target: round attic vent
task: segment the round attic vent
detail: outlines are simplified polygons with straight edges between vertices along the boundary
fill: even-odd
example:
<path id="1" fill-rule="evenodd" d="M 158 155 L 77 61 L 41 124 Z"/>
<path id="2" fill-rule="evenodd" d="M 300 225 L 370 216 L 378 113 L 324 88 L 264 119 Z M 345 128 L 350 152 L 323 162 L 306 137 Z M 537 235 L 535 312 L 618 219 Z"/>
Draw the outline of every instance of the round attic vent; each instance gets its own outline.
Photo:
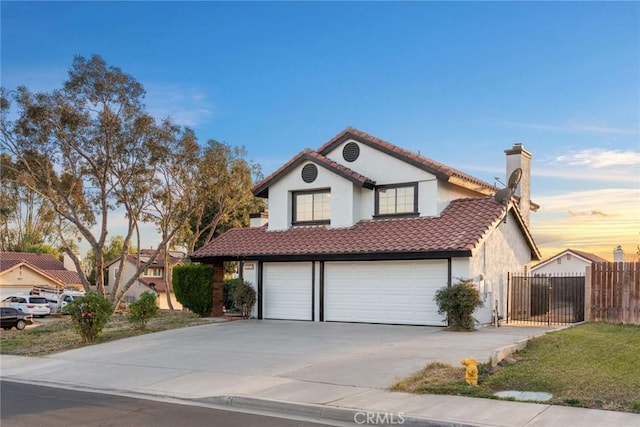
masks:
<path id="1" fill-rule="evenodd" d="M 318 171 L 316 165 L 312 163 L 308 163 L 303 167 L 301 175 L 304 182 L 306 183 L 310 183 L 314 182 L 317 177 Z"/>
<path id="2" fill-rule="evenodd" d="M 344 146 L 343 151 L 343 158 L 348 162 L 352 162 L 356 160 L 359 156 L 360 151 L 359 148 L 358 144 L 354 142 L 349 142 Z"/>

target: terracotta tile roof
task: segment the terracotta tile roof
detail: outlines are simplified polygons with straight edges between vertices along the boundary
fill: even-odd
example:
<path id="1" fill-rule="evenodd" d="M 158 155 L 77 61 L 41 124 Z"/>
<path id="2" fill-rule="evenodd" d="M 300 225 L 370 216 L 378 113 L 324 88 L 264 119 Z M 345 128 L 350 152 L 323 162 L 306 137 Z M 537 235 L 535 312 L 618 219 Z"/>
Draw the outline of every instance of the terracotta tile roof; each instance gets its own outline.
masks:
<path id="1" fill-rule="evenodd" d="M 64 264 L 53 255 L 49 254 L 41 254 L 21 252 L 0 252 L 0 271 L 5 270 L 5 262 L 10 261 L 24 261 L 44 271 L 51 270 L 65 270 Z"/>
<path id="2" fill-rule="evenodd" d="M 227 258 L 248 259 L 254 257 L 319 255 L 372 254 L 391 254 L 441 252 L 470 252 L 482 240 L 484 236 L 504 215 L 504 206 L 496 202 L 490 197 L 454 200 L 438 217 L 424 217 L 362 221 L 349 228 L 305 227 L 297 227 L 281 231 L 267 231 L 266 227 L 231 229 L 191 255 L 195 261 L 205 258 Z"/>
<path id="3" fill-rule="evenodd" d="M 294 157 L 273 173 L 255 185 L 252 189 L 255 196 L 262 197 L 267 197 L 268 193 L 268 187 L 293 168 L 306 161 L 311 161 L 350 180 L 359 186 L 372 189 L 376 185 L 374 181 L 330 159 L 319 153 L 309 149 L 305 149 Z"/>
<path id="4" fill-rule="evenodd" d="M 67 285 L 81 285 L 82 282 L 78 273 L 74 271 L 62 270 L 47 270 L 46 273 L 51 276 Z"/>
<path id="5" fill-rule="evenodd" d="M 442 179 L 448 180 L 452 178 L 457 178 L 478 187 L 477 190 L 483 190 L 487 194 L 494 193 L 497 189 L 497 187 L 479 179 L 421 155 L 407 150 L 368 134 L 352 127 L 348 127 L 317 150 L 321 155 L 326 155 L 336 146 L 349 139 L 353 139 L 372 147 L 377 148 L 399 159 L 430 172 Z"/>
<path id="6" fill-rule="evenodd" d="M 81 285 L 82 283 L 78 272 L 66 270 L 63 263 L 59 261 L 56 257 L 50 254 L 41 254 L 18 252 L 2 252 L 0 255 L 0 272 L 7 270 L 19 264 L 24 263 L 34 270 L 46 275 L 53 279 L 58 281 L 65 285 Z"/>

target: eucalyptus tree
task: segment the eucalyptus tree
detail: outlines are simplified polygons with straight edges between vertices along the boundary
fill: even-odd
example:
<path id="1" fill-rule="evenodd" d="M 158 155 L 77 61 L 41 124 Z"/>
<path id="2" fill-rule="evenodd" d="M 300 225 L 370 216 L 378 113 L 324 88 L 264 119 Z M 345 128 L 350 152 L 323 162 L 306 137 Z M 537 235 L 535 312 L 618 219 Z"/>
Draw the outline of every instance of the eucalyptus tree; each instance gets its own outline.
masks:
<path id="1" fill-rule="evenodd" d="M 2 195 L 0 199 L 0 251 L 9 251 L 28 252 L 40 250 L 44 247 L 54 246 L 57 242 L 54 238 L 54 214 L 49 204 L 34 191 L 19 185 L 16 179 L 19 175 L 20 163 L 14 163 L 8 153 L 0 153 L 0 191 Z"/>
<path id="2" fill-rule="evenodd" d="M 62 88 L 48 93 L 32 93 L 24 86 L 9 94 L 4 91 L 2 99 L 1 149 L 22 165 L 17 182 L 37 194 L 50 205 L 56 216 L 56 232 L 64 249 L 74 261 L 85 287 L 89 290 L 89 281 L 86 273 L 82 270 L 78 256 L 72 251 L 68 231 L 70 227 L 89 244 L 95 258 L 95 271 L 103 271 L 109 227 L 124 214 L 126 224 L 120 256 L 119 273 L 108 297 L 115 309 L 129 288 L 183 225 L 179 220 L 168 225 L 161 244 L 147 261 L 139 264 L 134 276 L 125 282 L 122 277 L 123 265 L 141 221 L 148 220 L 157 210 L 151 200 L 158 195 L 152 190 L 157 181 L 157 166 L 170 157 L 180 130 L 167 120 L 159 123 L 145 111 L 143 103 L 144 91 L 142 85 L 119 68 L 107 65 L 100 56 L 95 55 L 87 59 L 80 56 L 74 58 L 68 77 Z M 98 273 L 95 279 L 98 292 L 106 294 L 103 275 Z M 183 222 L 192 214 L 188 211 L 183 213 Z M 17 117 L 13 120 L 9 120 L 10 113 Z"/>
<path id="3" fill-rule="evenodd" d="M 260 165 L 247 160 L 247 150 L 243 147 L 235 147 L 210 139 L 203 148 L 201 156 L 197 163 L 199 177 L 198 198 L 204 202 L 196 207 L 190 219 L 190 226 L 185 241 L 189 253 L 208 243 L 221 232 L 229 228 L 247 226 L 249 213 L 260 211 L 263 205 L 262 200 L 254 197 L 251 191 L 253 183 L 262 177 Z"/>

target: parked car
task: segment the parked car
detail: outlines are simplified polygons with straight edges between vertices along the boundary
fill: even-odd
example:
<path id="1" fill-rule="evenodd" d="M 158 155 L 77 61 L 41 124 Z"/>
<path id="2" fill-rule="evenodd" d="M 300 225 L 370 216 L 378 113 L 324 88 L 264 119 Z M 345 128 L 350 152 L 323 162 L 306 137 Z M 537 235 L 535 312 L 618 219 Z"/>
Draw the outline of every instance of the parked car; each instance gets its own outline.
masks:
<path id="1" fill-rule="evenodd" d="M 20 296 L 9 296 L 2 301 L 9 304 L 12 307 L 18 309 L 27 314 L 37 317 L 44 317 L 50 314 L 51 310 L 48 302 L 46 298 L 39 296 L 24 295 Z"/>
<path id="2" fill-rule="evenodd" d="M 19 310 L 15 308 L 9 307 L 0 307 L 0 325 L 3 329 L 8 330 L 14 327 L 19 330 L 23 330 L 27 325 L 33 323 L 31 315 L 26 314 Z"/>

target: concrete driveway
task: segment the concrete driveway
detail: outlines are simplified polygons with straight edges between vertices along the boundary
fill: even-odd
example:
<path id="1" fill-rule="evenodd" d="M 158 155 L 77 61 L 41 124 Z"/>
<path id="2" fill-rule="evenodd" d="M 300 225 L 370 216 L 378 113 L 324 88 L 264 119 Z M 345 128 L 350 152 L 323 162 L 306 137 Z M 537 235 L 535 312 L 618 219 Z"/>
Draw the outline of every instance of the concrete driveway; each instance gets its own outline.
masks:
<path id="1" fill-rule="evenodd" d="M 2 356 L 2 378 L 50 384 L 196 399 L 204 399 L 230 395 L 307 403 L 324 404 L 389 386 L 395 379 L 409 375 L 432 361 L 441 361 L 457 365 L 462 358 L 471 356 L 486 362 L 494 350 L 543 333 L 549 328 L 527 328 L 517 327 L 483 328 L 473 333 L 455 333 L 434 327 L 400 326 L 361 324 L 247 320 L 212 324 L 145 335 L 69 351 L 41 358 Z"/>

